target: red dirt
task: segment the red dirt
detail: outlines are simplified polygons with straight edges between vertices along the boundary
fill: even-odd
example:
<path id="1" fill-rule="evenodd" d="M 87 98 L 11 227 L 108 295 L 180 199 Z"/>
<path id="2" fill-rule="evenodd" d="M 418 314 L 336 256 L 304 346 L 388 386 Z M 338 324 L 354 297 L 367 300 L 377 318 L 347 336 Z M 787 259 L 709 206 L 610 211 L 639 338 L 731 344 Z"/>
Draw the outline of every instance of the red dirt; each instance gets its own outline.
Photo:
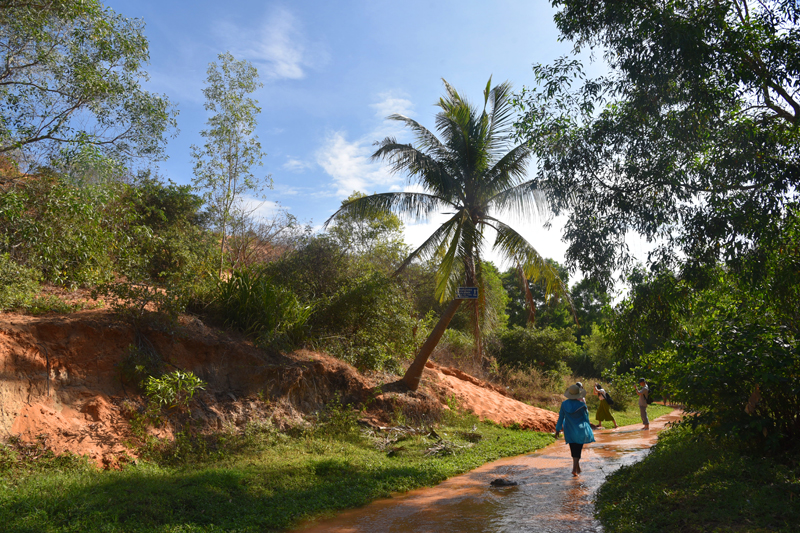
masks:
<path id="1" fill-rule="evenodd" d="M 192 371 L 208 384 L 205 390 L 196 395 L 191 405 L 191 417 L 202 420 L 208 430 L 241 425 L 251 419 L 270 418 L 279 426 L 304 424 L 338 392 L 343 402 L 369 406 L 363 420 L 374 425 L 390 425 L 398 410 L 412 420 L 434 419 L 452 398 L 480 417 L 505 425 L 515 424 L 539 431 L 553 431 L 557 414 L 512 400 L 503 390 L 457 370 L 428 363 L 419 391 L 406 393 L 390 382 L 397 376 L 365 376 L 347 364 L 328 355 L 302 350 L 290 354 L 268 353 L 246 341 L 212 330 L 195 318 L 184 317 L 175 332 L 150 329 L 144 332 L 146 339 L 165 361 L 167 369 L 179 368 Z M 137 338 L 132 327 L 117 320 L 108 310 L 92 310 L 61 316 L 34 317 L 0 312 L 0 429 L 6 438 L 17 436 L 25 443 L 41 442 L 57 453 L 71 452 L 88 456 L 98 464 L 111 468 L 135 452 L 124 445 L 131 439 L 130 411 L 143 408 L 143 399 L 122 382 L 119 367 Z M 158 435 L 170 436 L 174 425 L 168 424 Z"/>

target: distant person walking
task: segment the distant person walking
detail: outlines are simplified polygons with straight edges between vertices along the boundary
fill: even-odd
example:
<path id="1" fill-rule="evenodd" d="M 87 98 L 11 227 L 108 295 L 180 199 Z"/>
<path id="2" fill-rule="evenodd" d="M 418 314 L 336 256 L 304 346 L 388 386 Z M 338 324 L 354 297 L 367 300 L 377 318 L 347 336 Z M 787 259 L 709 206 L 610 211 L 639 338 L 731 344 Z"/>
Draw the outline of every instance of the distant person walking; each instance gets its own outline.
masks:
<path id="1" fill-rule="evenodd" d="M 595 441 L 588 415 L 588 409 L 584 401 L 586 393 L 582 386 L 575 384 L 567 388 L 564 395 L 567 399 L 561 405 L 554 437 L 558 438 L 563 427 L 565 442 L 569 445 L 573 464 L 572 475 L 576 476 L 581 473 L 580 462 L 583 445 Z"/>
<path id="2" fill-rule="evenodd" d="M 643 429 L 649 429 L 649 420 L 647 414 L 647 406 L 648 404 L 647 399 L 649 395 L 649 388 L 644 378 L 639 378 L 639 385 L 636 389 L 638 396 L 638 404 L 643 425 Z"/>
<path id="3" fill-rule="evenodd" d="M 612 421 L 614 429 L 618 427 L 615 419 L 611 413 L 609 404 L 607 398 L 607 393 L 602 387 L 600 383 L 595 383 L 593 393 L 599 397 L 599 406 L 597 410 L 596 417 L 598 423 L 598 427 L 602 428 L 602 422 L 608 420 Z"/>

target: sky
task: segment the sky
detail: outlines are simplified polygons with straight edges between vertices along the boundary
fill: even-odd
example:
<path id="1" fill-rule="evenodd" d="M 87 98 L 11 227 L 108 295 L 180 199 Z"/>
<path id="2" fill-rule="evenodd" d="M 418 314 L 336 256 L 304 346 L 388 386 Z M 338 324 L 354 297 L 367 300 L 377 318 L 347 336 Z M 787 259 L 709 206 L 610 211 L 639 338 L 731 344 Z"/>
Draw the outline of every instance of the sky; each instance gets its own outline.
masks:
<path id="1" fill-rule="evenodd" d="M 410 190 L 405 175 L 391 173 L 385 164 L 370 161 L 375 142 L 392 135 L 402 142 L 414 141 L 398 122 L 384 120 L 391 113 L 402 113 L 434 131 L 435 104 L 444 91 L 442 77 L 477 105 L 490 75 L 494 84 L 509 80 L 516 90 L 533 83 L 532 64 L 549 62 L 572 51 L 572 43 L 559 41 L 549 0 L 452 0 L 390 2 L 382 0 L 296 0 L 289 2 L 239 0 L 219 1 L 110 0 L 105 4 L 124 17 L 143 19 L 150 44 L 149 81 L 143 84 L 147 90 L 164 94 L 177 105 L 179 134 L 168 142 L 168 159 L 158 164 L 160 174 L 179 184 L 189 184 L 193 176 L 190 146 L 204 144 L 200 133 L 207 119 L 202 92 L 209 63 L 228 50 L 237 59 L 249 60 L 258 70 L 264 87 L 253 94 L 261 108 L 256 132 L 266 155 L 259 175 L 271 175 L 274 184 L 260 212 L 266 213 L 278 204 L 302 222 L 319 228 L 354 190 L 369 193 Z M 541 220 L 513 224 L 541 254 L 563 263 L 566 244 L 561 241 L 562 220 L 555 220 L 548 232 Z M 426 223 L 406 223 L 406 243 L 419 245 L 443 218 L 434 218 Z M 588 72 L 601 68 L 597 63 Z"/>

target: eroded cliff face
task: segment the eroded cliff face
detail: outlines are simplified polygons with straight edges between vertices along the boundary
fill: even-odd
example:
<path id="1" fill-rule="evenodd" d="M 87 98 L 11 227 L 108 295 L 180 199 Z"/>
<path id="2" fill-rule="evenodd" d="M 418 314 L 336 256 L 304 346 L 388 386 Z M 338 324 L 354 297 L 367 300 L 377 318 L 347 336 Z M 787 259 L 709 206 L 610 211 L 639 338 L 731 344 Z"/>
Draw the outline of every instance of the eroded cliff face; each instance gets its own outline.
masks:
<path id="1" fill-rule="evenodd" d="M 193 317 L 183 317 L 174 332 L 151 328 L 137 333 L 107 310 L 92 310 L 61 316 L 35 317 L 0 313 L 0 434 L 6 440 L 16 437 L 29 444 L 39 442 L 59 454 L 67 452 L 86 455 L 99 465 L 113 467 L 136 453 L 125 445 L 133 438 L 129 421 L 133 409 L 143 409 L 144 401 L 133 387 L 123 382 L 121 368 L 132 347 L 144 344 L 163 361 L 164 368 L 191 371 L 208 385 L 191 400 L 189 417 L 205 432 L 240 426 L 253 419 L 269 419 L 278 426 L 305 424 L 335 396 L 343 403 L 363 406 L 363 421 L 374 426 L 390 425 L 399 411 L 409 420 L 436 420 L 448 400 L 456 399 L 462 406 L 479 416 L 504 425 L 516 424 L 536 431 L 554 431 L 557 414 L 518 402 L 498 388 L 456 370 L 428 363 L 419 391 L 407 392 L 391 382 L 400 376 L 376 375 L 365 377 L 348 364 L 324 354 L 303 350 L 288 354 L 264 352 L 243 339 L 212 330 Z M 166 423 L 152 433 L 167 438 L 181 423 L 179 415 L 166 413 Z"/>
<path id="2" fill-rule="evenodd" d="M 87 455 L 99 464 L 111 465 L 121 456 L 133 453 L 123 445 L 131 436 L 126 408 L 142 403 L 133 387 L 124 385 L 120 372 L 121 363 L 138 340 L 132 327 L 118 321 L 109 312 L 82 312 L 70 316 L 36 317 L 7 314 L 0 315 L 0 431 L 6 438 L 14 436 L 27 443 L 41 441 L 56 453 L 70 452 Z M 283 417 L 320 409 L 337 390 L 344 400 L 358 403 L 367 397 L 371 384 L 348 365 L 325 355 L 302 351 L 291 354 L 267 354 L 247 342 L 215 333 L 195 319 L 187 318 L 174 333 L 154 330 L 144 332 L 147 342 L 163 359 L 166 367 L 192 371 L 209 385 L 191 403 L 192 418 L 202 420 L 210 429 L 219 429 L 227 424 L 240 425 L 250 418 L 275 415 L 277 407 Z M 168 423 L 160 432 L 162 436 L 170 434 Z M 270 412 L 266 413 L 265 404 L 273 404 Z"/>

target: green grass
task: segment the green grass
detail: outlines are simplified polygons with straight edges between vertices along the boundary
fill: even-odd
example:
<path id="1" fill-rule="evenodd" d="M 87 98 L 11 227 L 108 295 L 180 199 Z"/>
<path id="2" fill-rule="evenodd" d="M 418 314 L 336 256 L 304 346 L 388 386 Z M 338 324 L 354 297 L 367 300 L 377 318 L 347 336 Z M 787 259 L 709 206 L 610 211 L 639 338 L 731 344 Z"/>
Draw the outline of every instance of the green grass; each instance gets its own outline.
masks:
<path id="1" fill-rule="evenodd" d="M 622 411 L 611 410 L 611 413 L 617 421 L 618 426 L 624 426 L 628 425 L 641 424 L 641 418 L 638 405 L 633 405 Z M 649 420 L 651 421 L 665 414 L 672 412 L 675 408 L 659 405 L 654 403 L 648 406 L 647 411 Z M 596 408 L 590 411 L 590 420 L 594 425 L 596 422 Z M 613 428 L 613 423 L 610 421 L 604 421 L 601 425 L 605 428 Z"/>
<path id="2" fill-rule="evenodd" d="M 800 469 L 795 455 L 781 458 L 768 458 L 743 452 L 735 442 L 704 435 L 681 427 L 663 433 L 653 451 L 640 463 L 621 469 L 611 476 L 598 492 L 596 512 L 606 531 L 615 533 L 664 532 L 754 533 L 795 531 L 800 520 Z"/>
<path id="3" fill-rule="evenodd" d="M 144 461 L 117 471 L 101 471 L 74 457 L 53 457 L 46 453 L 37 460 L 25 459 L 10 447 L 0 447 L 0 523 L 4 532 L 259 532 L 284 530 L 307 518 L 331 515 L 340 510 L 359 506 L 392 493 L 434 484 L 498 458 L 530 452 L 554 441 L 550 435 L 506 429 L 465 416 L 436 429 L 445 441 L 451 441 L 450 454 L 428 457 L 424 455 L 437 441 L 430 437 L 416 436 L 394 443 L 392 456 L 376 447 L 376 442 L 351 426 L 339 431 L 310 431 L 294 438 L 258 427 L 238 436 L 228 436 L 216 442 L 214 451 L 185 442 L 171 448 L 157 461 Z M 473 424 L 477 424 L 480 441 L 471 444 Z"/>

